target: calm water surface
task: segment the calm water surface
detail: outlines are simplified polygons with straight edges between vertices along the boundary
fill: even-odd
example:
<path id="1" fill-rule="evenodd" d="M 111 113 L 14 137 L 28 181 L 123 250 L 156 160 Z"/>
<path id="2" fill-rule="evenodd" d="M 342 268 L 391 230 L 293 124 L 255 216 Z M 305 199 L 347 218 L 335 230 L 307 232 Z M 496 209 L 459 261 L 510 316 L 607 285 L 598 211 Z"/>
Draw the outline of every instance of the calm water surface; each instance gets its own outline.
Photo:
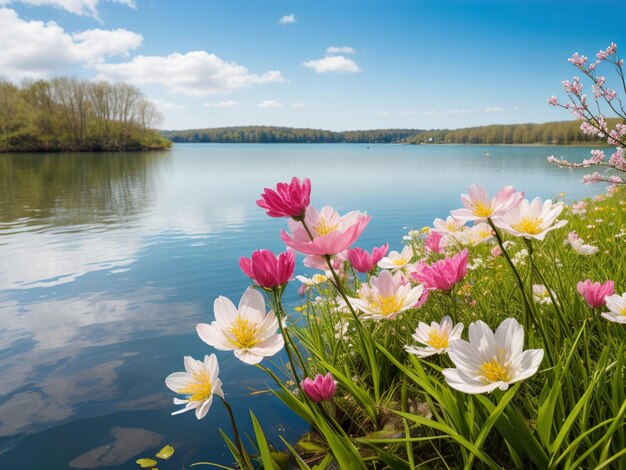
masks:
<path id="1" fill-rule="evenodd" d="M 221 294 L 237 302 L 249 282 L 238 268 L 238 258 L 258 248 L 284 249 L 277 234 L 286 221 L 268 218 L 254 203 L 263 188 L 296 176 L 312 178 L 314 206 L 331 204 L 340 211 L 365 210 L 374 217 L 358 244 L 366 249 L 389 241 L 392 249 L 401 249 L 400 240 L 408 229 L 422 227 L 460 205 L 459 196 L 471 182 L 481 183 L 493 192 L 510 183 L 530 196 L 552 197 L 563 191 L 569 201 L 594 194 L 603 188 L 580 184 L 582 174 L 556 168 L 545 162 L 550 153 L 577 161 L 589 155 L 589 148 L 559 147 L 495 147 L 356 145 L 250 145 L 185 144 L 163 153 L 0 155 L 0 469 L 133 468 L 135 458 L 152 455 L 168 442 L 176 447 L 176 455 L 160 469 L 181 467 L 202 459 L 231 463 L 217 427 L 228 429 L 227 415 L 217 401 L 206 419 L 197 422 L 192 412 L 172 418 L 172 395 L 163 383 L 170 372 L 183 370 L 183 354 L 199 358 L 214 351 L 196 337 L 195 324 L 212 321 L 212 301 Z M 308 428 L 268 395 L 251 395 L 251 391 L 265 388 L 266 377 L 235 359 L 231 353 L 217 352 L 225 391 L 245 432 L 250 432 L 247 408 L 252 408 L 272 440 L 278 444 L 278 434 L 294 441 Z M 287 293 L 289 306 L 297 303 L 294 286 Z"/>

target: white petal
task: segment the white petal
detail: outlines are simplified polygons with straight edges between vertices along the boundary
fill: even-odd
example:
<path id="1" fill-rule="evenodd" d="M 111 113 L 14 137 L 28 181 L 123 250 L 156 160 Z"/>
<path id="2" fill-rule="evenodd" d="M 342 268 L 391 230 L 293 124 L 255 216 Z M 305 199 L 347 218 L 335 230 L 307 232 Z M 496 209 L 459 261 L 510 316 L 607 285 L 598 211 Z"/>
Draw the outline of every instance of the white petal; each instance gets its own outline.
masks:
<path id="1" fill-rule="evenodd" d="M 272 356 L 282 350 L 284 346 L 284 341 L 282 335 L 277 334 L 255 345 L 255 347 L 250 349 L 255 353 L 266 357 Z"/>
<path id="2" fill-rule="evenodd" d="M 448 340 L 459 339 L 461 338 L 461 335 L 464 328 L 464 325 L 461 323 L 457 323 L 451 331 L 450 331 Z"/>
<path id="3" fill-rule="evenodd" d="M 199 361 L 190 356 L 185 356 L 184 359 L 184 363 L 186 371 L 192 374 L 200 372 L 202 369 L 202 362 Z"/>
<path id="4" fill-rule="evenodd" d="M 497 345 L 494 334 L 487 324 L 479 320 L 469 325 L 469 341 L 473 348 L 475 348 L 484 362 L 490 360 L 498 355 Z"/>
<path id="5" fill-rule="evenodd" d="M 493 391 L 501 385 L 501 382 L 497 382 L 486 384 L 479 381 L 475 380 L 459 371 L 458 369 L 453 369 L 449 368 L 442 371 L 446 381 L 450 387 L 465 393 L 473 394 L 482 393 L 487 393 Z"/>
<path id="6" fill-rule="evenodd" d="M 434 355 L 439 351 L 429 346 L 427 347 L 421 347 L 405 346 L 404 348 L 408 353 L 413 354 L 421 358 L 422 358 Z"/>
<path id="7" fill-rule="evenodd" d="M 222 329 L 216 325 L 217 322 L 211 325 L 205 324 L 197 324 L 196 329 L 197 333 L 201 340 L 207 344 L 214 347 L 219 350 L 232 350 L 233 348 L 229 340 L 223 333 Z"/>
<path id="8" fill-rule="evenodd" d="M 466 341 L 461 339 L 457 339 L 450 341 L 447 351 L 450 358 L 458 369 L 462 370 L 466 374 L 471 376 L 478 375 L 478 371 L 484 362 L 484 358 L 482 358 L 479 351 L 472 345 Z"/>
<path id="9" fill-rule="evenodd" d="M 239 303 L 238 312 L 242 317 L 256 324 L 261 323 L 265 315 L 265 301 L 262 294 L 253 288 L 249 287 L 244 293 Z"/>
<path id="10" fill-rule="evenodd" d="M 626 316 L 612 312 L 606 312 L 601 314 L 602 317 L 610 321 L 620 323 L 626 323 Z"/>
<path id="11" fill-rule="evenodd" d="M 235 306 L 231 300 L 223 296 L 219 296 L 214 302 L 214 314 L 216 321 L 222 325 L 229 325 L 234 320 L 237 315 L 237 310 Z"/>
<path id="12" fill-rule="evenodd" d="M 222 388 L 222 381 L 218 378 L 213 381 L 212 380 L 213 388 L 212 394 L 219 396 L 223 399 L 224 398 L 224 394 Z"/>
<path id="13" fill-rule="evenodd" d="M 496 342 L 500 350 L 504 350 L 506 355 L 503 362 L 507 362 L 515 360 L 515 358 L 521 354 L 523 349 L 524 335 L 523 329 L 515 318 L 507 318 L 497 328 L 495 335 Z"/>
<path id="14" fill-rule="evenodd" d="M 536 373 L 542 361 L 544 354 L 544 349 L 533 349 L 524 351 L 520 356 L 518 364 L 519 372 L 510 382 L 511 383 L 519 381 L 528 378 Z"/>
<path id="15" fill-rule="evenodd" d="M 166 377 L 165 382 L 166 386 L 171 390 L 177 393 L 179 389 L 187 387 L 193 380 L 192 376 L 186 372 L 175 372 Z"/>
<path id="16" fill-rule="evenodd" d="M 255 354 L 251 351 L 246 349 L 247 350 L 234 350 L 234 354 L 238 359 L 247 364 L 252 365 L 258 364 L 263 360 L 263 356 Z"/>
<path id="17" fill-rule="evenodd" d="M 196 416 L 198 420 L 203 418 L 207 413 L 212 403 L 212 400 L 213 396 L 211 395 L 208 399 L 203 402 L 200 406 L 196 408 Z"/>

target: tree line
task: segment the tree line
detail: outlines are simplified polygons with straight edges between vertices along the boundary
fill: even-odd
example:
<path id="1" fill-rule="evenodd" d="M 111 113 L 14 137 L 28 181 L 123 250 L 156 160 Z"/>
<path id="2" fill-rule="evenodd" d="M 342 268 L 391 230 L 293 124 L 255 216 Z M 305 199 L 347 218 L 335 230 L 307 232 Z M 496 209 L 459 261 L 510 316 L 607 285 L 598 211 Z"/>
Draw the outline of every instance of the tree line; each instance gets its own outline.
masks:
<path id="1" fill-rule="evenodd" d="M 160 122 L 161 117 L 154 104 L 135 86 L 125 83 L 112 83 L 104 81 L 90 81 L 67 77 L 58 77 L 48 80 L 24 80 L 18 85 L 0 77 L 0 152 L 23 151 L 102 151 L 133 150 L 167 148 L 172 144 L 153 129 Z"/>
<path id="2" fill-rule="evenodd" d="M 528 144 L 561 145 L 598 143 L 601 139 L 583 134 L 579 129 L 580 121 L 560 121 L 538 124 L 492 125 L 458 129 L 423 130 L 417 129 L 384 129 L 336 132 L 317 129 L 264 126 L 251 126 L 229 127 L 172 131 L 162 131 L 161 134 L 174 142 L 185 143 L 203 142 L 209 143 L 388 143 L 429 144 Z M 614 124 L 614 120 L 608 119 L 609 124 Z"/>
<path id="3" fill-rule="evenodd" d="M 580 121 L 561 121 L 538 124 L 526 124 L 492 125 L 451 130 L 447 129 L 424 131 L 413 136 L 406 142 L 412 144 L 434 143 L 451 144 L 534 144 L 557 145 L 586 144 L 601 142 L 603 140 L 594 136 L 584 135 L 580 129 Z M 609 126 L 613 125 L 619 120 L 615 119 L 608 119 Z"/>
<path id="4" fill-rule="evenodd" d="M 240 127 L 229 127 L 172 131 L 162 131 L 161 134 L 174 142 L 232 143 L 393 143 L 404 142 L 421 131 L 414 129 L 387 129 L 337 132 L 317 129 L 264 126 L 242 126 Z"/>

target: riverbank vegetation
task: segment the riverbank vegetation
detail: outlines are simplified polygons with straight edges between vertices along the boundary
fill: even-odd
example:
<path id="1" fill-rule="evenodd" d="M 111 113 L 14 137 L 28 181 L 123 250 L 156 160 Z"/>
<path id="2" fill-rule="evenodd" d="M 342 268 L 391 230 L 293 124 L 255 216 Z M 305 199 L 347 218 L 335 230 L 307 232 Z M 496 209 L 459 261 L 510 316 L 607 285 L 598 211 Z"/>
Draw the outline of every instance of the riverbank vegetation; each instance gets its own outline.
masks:
<path id="1" fill-rule="evenodd" d="M 61 77 L 48 80 L 25 81 L 18 85 L 0 79 L 0 152 L 79 151 L 111 151 L 157 149 L 169 148 L 172 143 L 153 130 L 161 118 L 156 108 L 137 87 L 124 83 L 95 82 L 66 77 Z"/>
<path id="2" fill-rule="evenodd" d="M 463 207 L 425 228 L 407 233 L 403 250 L 390 253 L 388 243 L 368 251 L 352 247 L 371 220 L 367 214 L 357 211 L 341 216 L 329 205 L 318 211 L 309 204 L 310 182 L 295 180 L 264 191 L 257 203 L 272 217 L 286 217 L 289 230 L 279 234 L 289 249 L 304 254 L 304 265 L 321 270 L 311 277 L 297 276 L 305 300 L 292 312 L 285 311 L 281 298 L 296 269 L 294 251 L 276 254 L 261 249 L 240 260 L 240 267 L 253 283 L 240 300 L 220 297 L 215 300 L 213 322 L 196 326 L 199 338 L 210 346 L 203 361 L 185 357 L 185 372 L 177 372 L 166 378 L 166 385 L 180 396 L 174 402 L 202 419 L 218 396 L 226 406 L 234 426 L 229 437 L 223 433 L 238 468 L 419 468 L 622 468 L 626 452 L 626 396 L 624 391 L 626 286 L 626 271 L 621 261 L 626 254 L 626 205 L 623 189 L 612 185 L 608 195 L 571 204 L 533 198 L 506 186 L 492 198 L 481 186 L 471 185 L 468 194 L 460 196 Z M 235 424 L 246 417 L 233 415 L 228 402 L 229 384 L 220 382 L 218 362 L 212 350 L 233 351 L 244 367 L 260 367 L 271 377 L 271 391 L 311 425 L 311 431 L 295 444 L 268 439 L 254 414 L 255 450 L 247 450 Z M 283 366 L 270 358 L 283 348 L 288 356 Z"/>

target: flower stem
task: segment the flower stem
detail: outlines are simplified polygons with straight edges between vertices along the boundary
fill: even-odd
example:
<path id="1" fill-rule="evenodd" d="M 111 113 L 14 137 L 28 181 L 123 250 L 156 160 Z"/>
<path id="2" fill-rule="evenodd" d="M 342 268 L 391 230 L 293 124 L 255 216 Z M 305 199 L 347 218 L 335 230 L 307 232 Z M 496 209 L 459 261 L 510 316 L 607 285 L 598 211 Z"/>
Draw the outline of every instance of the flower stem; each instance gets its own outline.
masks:
<path id="1" fill-rule="evenodd" d="M 287 318 L 281 304 L 280 297 L 274 288 L 272 291 L 274 307 L 276 310 L 278 318 L 278 323 L 281 334 L 285 345 L 285 349 L 287 354 L 289 363 L 293 373 L 296 384 L 300 385 L 300 380 L 297 373 L 297 369 L 294 363 L 292 355 L 290 349 L 290 344 L 296 349 L 292 342 L 290 337 L 286 331 L 283 325 L 283 319 Z"/>
<path id="2" fill-rule="evenodd" d="M 234 434 L 235 444 L 239 452 L 241 457 L 250 470 L 254 470 L 254 468 L 247 452 L 243 447 L 233 414 L 232 409 L 226 400 L 222 396 L 221 398 L 223 403 L 227 410 L 230 419 Z"/>
<path id="3" fill-rule="evenodd" d="M 522 298 L 525 310 L 527 321 L 531 320 L 541 335 L 545 346 L 547 355 L 551 365 L 554 364 L 554 358 L 552 350 L 552 344 L 549 340 L 546 332 L 543 326 L 533 312 L 532 306 L 529 302 L 524 285 L 524 283 L 521 277 L 504 246 L 501 234 L 500 233 L 490 217 L 488 217 L 487 221 L 493 230 L 495 234 L 498 243 L 504 256 L 516 279 Z"/>
<path id="4" fill-rule="evenodd" d="M 290 334 L 283 327 L 280 319 L 287 317 L 282 304 L 280 293 L 273 289 L 274 305 L 276 310 L 279 314 L 279 327 L 284 340 L 286 349 L 296 381 L 299 385 L 300 381 L 296 373 L 288 345 L 292 348 L 299 360 L 303 372 L 305 376 L 308 376 L 308 371 L 306 367 L 306 364 L 301 354 L 299 349 L 294 342 Z"/>
<path id="5" fill-rule="evenodd" d="M 331 256 L 327 254 L 324 258 L 333 278 L 332 284 L 344 301 L 354 319 L 361 344 L 365 351 L 372 373 L 372 379 L 374 390 L 375 399 L 377 403 L 380 401 L 379 369 L 374 356 L 374 349 L 369 336 L 364 331 L 365 329 L 361 321 L 356 313 L 347 296 L 337 273 L 333 267 L 331 261 Z M 305 221 L 300 221 L 312 241 L 314 238 Z"/>

